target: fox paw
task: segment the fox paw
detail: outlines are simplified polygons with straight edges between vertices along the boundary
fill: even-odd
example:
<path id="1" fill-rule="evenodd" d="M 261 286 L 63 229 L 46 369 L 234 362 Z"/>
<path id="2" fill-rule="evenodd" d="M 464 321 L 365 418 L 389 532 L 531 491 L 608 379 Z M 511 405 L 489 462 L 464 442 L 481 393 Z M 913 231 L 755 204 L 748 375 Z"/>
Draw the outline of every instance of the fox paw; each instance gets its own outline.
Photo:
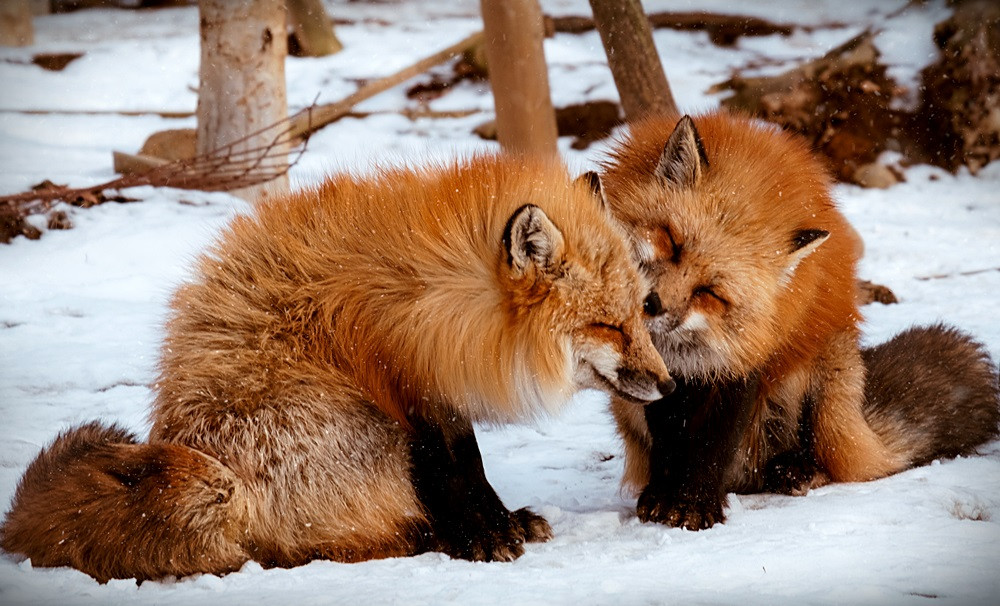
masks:
<path id="1" fill-rule="evenodd" d="M 474 515 L 463 521 L 460 529 L 449 529 L 448 536 L 440 537 L 442 551 L 454 558 L 475 561 L 490 561 L 505 562 L 512 561 L 524 554 L 524 542 L 540 542 L 548 540 L 552 535 L 551 527 L 545 519 L 526 509 L 520 509 L 514 512 L 504 512 L 495 516 Z"/>
<path id="2" fill-rule="evenodd" d="M 521 508 L 511 513 L 512 522 L 519 526 L 522 530 L 522 534 L 524 542 L 545 542 L 549 540 L 553 537 L 552 529 L 548 522 L 541 516 L 532 512 L 526 508 Z"/>
<path id="3" fill-rule="evenodd" d="M 786 453 L 775 457 L 768 462 L 764 475 L 764 490 L 773 493 L 800 496 L 806 494 L 809 490 L 829 483 L 829 478 L 818 466 L 814 459 L 800 453 Z"/>
<path id="4" fill-rule="evenodd" d="M 717 497 L 685 497 L 649 486 L 640 495 L 637 505 L 637 515 L 641 521 L 658 523 L 673 527 L 679 527 L 691 530 L 698 530 L 710 528 L 715 524 L 724 522 L 726 518 L 723 512 L 724 499 Z"/>

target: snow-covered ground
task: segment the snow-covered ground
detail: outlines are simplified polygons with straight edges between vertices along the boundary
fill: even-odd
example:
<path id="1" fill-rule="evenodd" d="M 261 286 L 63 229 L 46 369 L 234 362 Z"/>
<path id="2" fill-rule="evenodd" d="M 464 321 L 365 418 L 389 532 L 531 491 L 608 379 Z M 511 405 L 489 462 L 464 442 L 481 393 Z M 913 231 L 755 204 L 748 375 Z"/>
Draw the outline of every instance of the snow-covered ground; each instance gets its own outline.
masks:
<path id="1" fill-rule="evenodd" d="M 112 581 L 104 586 L 72 569 L 37 569 L 9 554 L 0 554 L 0 604 L 443 604 L 917 604 L 995 604 L 1000 596 L 1000 443 L 985 445 L 980 456 L 940 462 L 867 484 L 831 485 L 797 498 L 771 495 L 730 496 L 729 522 L 698 533 L 638 523 L 632 498 L 618 494 L 623 459 L 603 395 L 586 391 L 561 416 L 531 427 L 481 428 L 480 439 L 489 478 L 509 507 L 532 506 L 553 524 L 555 539 L 531 546 L 516 563 L 469 563 L 438 554 L 349 565 L 320 561 L 293 570 L 264 570 L 252 563 L 223 578 L 207 575 L 157 582 Z M 70 211 L 75 228 L 0 246 L 0 509 L 5 510 L 25 466 L 61 428 L 99 417 L 144 433 L 166 299 L 187 274 L 191 260 L 245 203 L 223 194 L 137 188 L 126 193 L 142 201 Z M 81 186 L 111 179 L 111 150 L 135 151 L 154 130 L 192 126 L 194 119 L 116 114 L 120 111 L 191 112 L 195 106 L 198 51 L 197 10 L 185 8 L 143 12 L 93 11 L 36 18 L 37 45 L 26 49 L 0 49 L 0 193 L 18 192 L 44 179 Z M 920 166 L 906 169 L 907 182 L 884 191 L 838 186 L 836 196 L 867 242 L 862 276 L 892 287 L 901 304 L 866 307 L 866 340 L 876 343 L 912 324 L 945 320 L 977 335 L 1000 358 L 997 306 L 1000 280 L 1000 162 L 973 177 Z M 677 101 L 690 112 L 715 107 L 719 100 L 703 92 L 738 67 L 763 63 L 773 70 L 822 53 L 870 25 L 885 28 L 879 39 L 897 77 L 911 87 L 916 70 L 935 57 L 926 35 L 946 11 L 940 1 L 901 10 L 906 0 L 751 2 L 645 1 L 646 10 L 714 10 L 758 15 L 818 27 L 786 37 L 744 38 L 732 49 L 717 48 L 704 33 L 655 32 Z M 476 0 L 422 2 L 330 2 L 333 15 L 355 21 L 337 30 L 347 49 L 334 58 L 288 60 L 289 99 L 293 108 L 338 99 L 354 90 L 358 80 L 390 73 L 480 28 Z M 430 104 L 433 109 L 477 109 L 469 118 L 409 120 L 396 112 L 411 105 L 400 86 L 360 106 L 372 116 L 341 121 L 315 135 L 292 180 L 306 184 L 333 170 L 369 170 L 374 163 L 417 163 L 495 147 L 469 133 L 492 115 L 490 91 L 482 84 L 465 83 Z M 545 44 L 555 104 L 617 98 L 596 33 L 556 36 Z M 63 72 L 48 72 L 29 64 L 34 52 L 85 52 Z M 592 168 L 603 147 L 574 152 L 566 139 L 559 143 L 574 170 Z M 586 0 L 542 0 L 543 9 L 554 14 L 590 14 Z"/>

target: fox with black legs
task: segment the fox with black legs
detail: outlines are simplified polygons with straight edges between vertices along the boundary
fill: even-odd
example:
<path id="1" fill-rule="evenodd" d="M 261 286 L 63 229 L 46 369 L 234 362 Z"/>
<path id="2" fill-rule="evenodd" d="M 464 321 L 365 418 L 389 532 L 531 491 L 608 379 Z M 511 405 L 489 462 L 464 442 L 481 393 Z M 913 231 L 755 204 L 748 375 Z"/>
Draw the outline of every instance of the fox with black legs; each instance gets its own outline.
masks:
<path id="1" fill-rule="evenodd" d="M 559 163 L 486 156 L 422 170 L 386 169 L 371 177 L 334 176 L 319 186 L 259 203 L 252 214 L 237 218 L 199 260 L 193 279 L 175 293 L 163 344 L 148 443 L 117 428 L 91 423 L 64 432 L 29 465 L 0 530 L 0 547 L 31 558 L 33 566 L 73 566 L 101 580 L 228 572 L 253 559 L 266 566 L 292 567 L 319 558 L 348 562 L 438 550 L 461 559 L 510 561 L 523 553 L 525 543 L 551 537 L 549 523 L 527 509 L 509 511 L 486 480 L 472 422 L 528 420 L 559 411 L 581 387 L 603 388 L 636 405 L 663 397 L 674 385 L 644 326 L 640 309 L 646 292 L 620 233 L 586 184 L 573 182 Z"/>
<path id="2" fill-rule="evenodd" d="M 939 457 L 966 454 L 997 435 L 1000 401 L 997 372 L 984 347 L 957 330 L 938 325 L 913 329 L 880 346 L 864 350 L 859 347 L 856 265 L 863 246 L 831 198 L 828 175 L 801 139 L 760 122 L 720 111 L 696 117 L 656 116 L 633 124 L 605 162 L 601 176 L 607 203 L 628 234 L 634 256 L 653 287 L 643 304 L 648 330 L 679 387 L 667 398 L 642 408 L 613 397 L 612 408 L 627 454 L 624 484 L 640 493 L 637 510 L 640 519 L 700 530 L 723 520 L 727 493 L 769 490 L 795 494 L 829 481 L 852 482 L 880 478 Z"/>

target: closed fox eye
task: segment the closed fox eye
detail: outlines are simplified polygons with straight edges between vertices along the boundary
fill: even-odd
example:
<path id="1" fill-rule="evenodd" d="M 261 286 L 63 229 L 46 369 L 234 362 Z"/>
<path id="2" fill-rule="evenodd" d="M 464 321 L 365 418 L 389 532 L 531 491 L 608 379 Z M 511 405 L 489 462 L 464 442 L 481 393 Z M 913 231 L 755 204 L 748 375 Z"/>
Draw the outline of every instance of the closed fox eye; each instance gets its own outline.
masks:
<path id="1" fill-rule="evenodd" d="M 730 303 L 727 299 L 723 297 L 709 285 L 702 285 L 695 288 L 692 292 L 692 299 L 702 295 L 708 296 L 728 307 Z"/>
<path id="2" fill-rule="evenodd" d="M 616 340 L 624 338 L 624 331 L 622 326 L 598 322 L 589 325 L 589 330 L 602 340 Z"/>

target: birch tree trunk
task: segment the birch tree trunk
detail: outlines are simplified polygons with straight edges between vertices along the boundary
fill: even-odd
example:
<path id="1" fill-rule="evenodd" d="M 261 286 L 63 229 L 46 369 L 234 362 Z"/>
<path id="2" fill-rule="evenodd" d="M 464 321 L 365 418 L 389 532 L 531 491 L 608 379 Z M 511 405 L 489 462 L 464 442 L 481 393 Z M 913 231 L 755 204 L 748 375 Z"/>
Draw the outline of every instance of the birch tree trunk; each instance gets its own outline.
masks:
<path id="1" fill-rule="evenodd" d="M 489 75 L 496 108 L 498 139 L 503 150 L 507 152 L 546 155 L 555 155 L 557 135 L 555 115 L 551 100 L 543 48 L 544 29 L 541 12 L 537 0 L 480 0 L 485 32 L 485 44 Z"/>
<path id="2" fill-rule="evenodd" d="M 208 153 L 245 138 L 230 151 L 249 167 L 259 156 L 249 152 L 272 145 L 276 134 L 273 129 L 255 136 L 251 135 L 287 118 L 287 106 L 284 64 L 287 51 L 285 0 L 199 0 L 201 43 L 201 56 L 197 113 L 197 150 L 199 154 Z M 288 190 L 287 174 L 267 183 L 232 192 L 251 201 L 264 194 L 276 194 Z M 286 143 L 268 153 L 267 168 L 274 173 L 287 166 L 288 147 Z"/>
<path id="3" fill-rule="evenodd" d="M 660 113 L 677 113 L 678 110 L 653 41 L 651 27 L 639 0 L 590 0 L 596 26 L 602 41 L 627 120 L 632 121 L 645 114 Z"/>
<path id="4" fill-rule="evenodd" d="M 34 33 L 30 3 L 26 0 L 0 0 L 0 46 L 28 46 L 34 43 Z"/>

